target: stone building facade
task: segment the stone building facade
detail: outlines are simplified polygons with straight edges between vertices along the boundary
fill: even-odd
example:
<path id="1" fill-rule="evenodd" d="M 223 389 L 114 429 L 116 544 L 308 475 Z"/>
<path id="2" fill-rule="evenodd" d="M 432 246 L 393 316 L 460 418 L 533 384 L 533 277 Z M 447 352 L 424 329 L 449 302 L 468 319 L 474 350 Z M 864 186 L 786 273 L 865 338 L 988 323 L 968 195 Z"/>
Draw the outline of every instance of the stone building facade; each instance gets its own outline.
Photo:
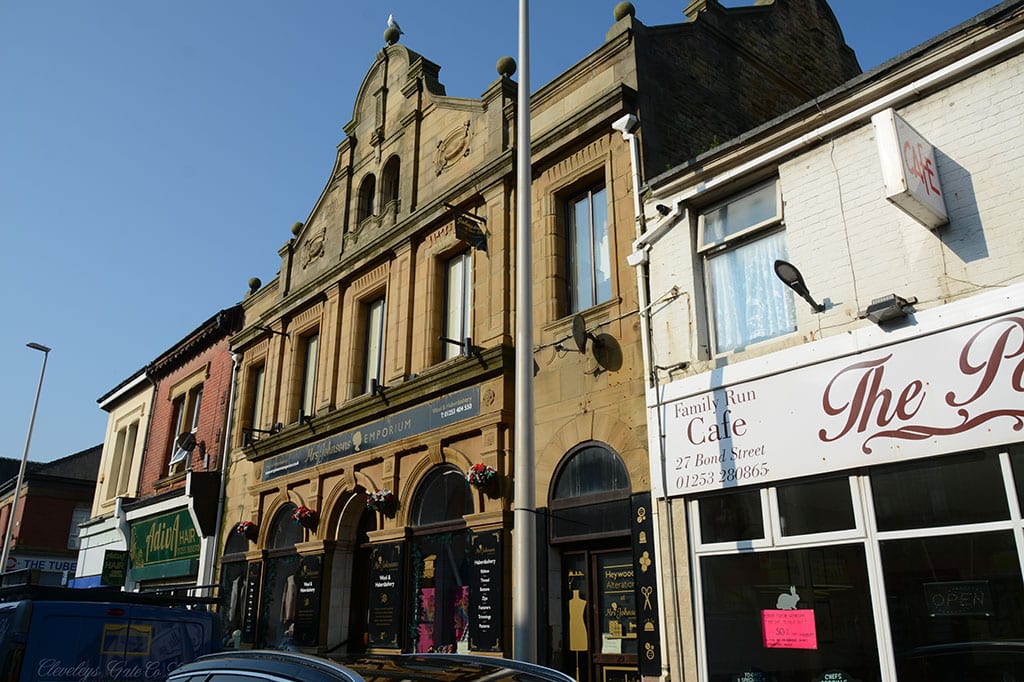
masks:
<path id="1" fill-rule="evenodd" d="M 1013 177 L 1024 156 L 1024 2 L 1010 0 L 792 112 L 647 182 L 646 229 L 632 256 L 655 291 L 673 289 L 678 294 L 644 321 L 650 338 L 648 404 L 652 489 L 662 508 L 660 542 L 671 667 L 696 680 L 874 680 L 1000 678 L 1017 675 L 1015 657 L 1004 656 L 1024 634 L 1024 550 L 1021 356 L 1024 351 L 1024 252 L 1020 236 L 1021 195 Z"/>
<path id="2" fill-rule="evenodd" d="M 275 646 L 286 641 L 308 650 L 448 650 L 511 654 L 514 377 L 515 85 L 511 59 L 499 60 L 499 77 L 477 100 L 447 96 L 437 66 L 391 37 L 363 80 L 325 189 L 280 251 L 281 271 L 266 286 L 255 279 L 245 300 L 245 327 L 230 343 L 240 358 L 225 511 L 221 582 L 225 626 L 239 646 Z M 628 679 L 661 672 L 657 598 L 647 580 L 653 557 L 638 281 L 624 260 L 638 234 L 634 186 L 658 167 L 691 157 L 704 146 L 783 111 L 853 76 L 859 70 L 825 1 L 791 0 L 733 11 L 711 1 L 692 5 L 690 21 L 648 28 L 621 2 L 603 45 L 531 96 L 533 192 L 536 486 L 540 587 L 537 632 L 542 659 L 583 679 Z M 761 88 L 750 100 L 725 96 L 730 84 Z M 797 63 L 810 42 L 822 50 L 813 60 Z M 631 153 L 642 165 L 634 178 Z"/>

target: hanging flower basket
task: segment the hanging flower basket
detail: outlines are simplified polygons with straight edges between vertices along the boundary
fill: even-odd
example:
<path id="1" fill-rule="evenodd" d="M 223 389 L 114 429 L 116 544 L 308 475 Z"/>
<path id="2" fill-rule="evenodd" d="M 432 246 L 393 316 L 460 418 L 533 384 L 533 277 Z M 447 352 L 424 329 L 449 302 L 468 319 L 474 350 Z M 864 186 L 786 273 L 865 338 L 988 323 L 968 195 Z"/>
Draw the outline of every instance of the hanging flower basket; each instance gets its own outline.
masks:
<path id="1" fill-rule="evenodd" d="M 469 483 L 480 490 L 490 489 L 497 484 L 498 476 L 497 470 L 492 466 L 482 463 L 476 463 L 470 467 L 466 474 L 466 478 Z"/>
<path id="2" fill-rule="evenodd" d="M 256 523 L 246 520 L 247 521 L 242 521 L 237 524 L 234 529 L 237 534 L 242 535 L 251 542 L 255 542 L 258 536 L 258 527 Z"/>
<path id="3" fill-rule="evenodd" d="M 384 513 L 385 515 L 389 515 L 394 512 L 397 501 L 393 492 L 388 489 L 378 489 L 369 494 L 366 501 L 366 507 L 370 510 Z"/>
<path id="4" fill-rule="evenodd" d="M 298 507 L 292 515 L 292 519 L 297 523 L 307 528 L 314 529 L 317 523 L 318 517 L 317 511 L 304 505 Z"/>

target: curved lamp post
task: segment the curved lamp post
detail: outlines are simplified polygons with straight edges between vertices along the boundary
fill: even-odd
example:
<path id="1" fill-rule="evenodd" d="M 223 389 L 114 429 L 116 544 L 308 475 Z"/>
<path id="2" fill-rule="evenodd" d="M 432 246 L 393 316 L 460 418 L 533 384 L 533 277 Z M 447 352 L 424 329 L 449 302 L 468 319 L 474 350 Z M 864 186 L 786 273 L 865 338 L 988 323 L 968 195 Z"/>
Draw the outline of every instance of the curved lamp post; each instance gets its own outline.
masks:
<path id="1" fill-rule="evenodd" d="M 32 434 L 47 361 L 50 348 L 37 343 L 29 342 L 26 347 L 43 352 L 44 356 L 36 392 L 24 451 L 21 461 L 18 475 L 10 510 L 2 553 L 0 557 L 0 572 L 6 573 L 8 564 L 10 547 L 12 540 L 13 530 L 20 493 L 24 478 Z"/>

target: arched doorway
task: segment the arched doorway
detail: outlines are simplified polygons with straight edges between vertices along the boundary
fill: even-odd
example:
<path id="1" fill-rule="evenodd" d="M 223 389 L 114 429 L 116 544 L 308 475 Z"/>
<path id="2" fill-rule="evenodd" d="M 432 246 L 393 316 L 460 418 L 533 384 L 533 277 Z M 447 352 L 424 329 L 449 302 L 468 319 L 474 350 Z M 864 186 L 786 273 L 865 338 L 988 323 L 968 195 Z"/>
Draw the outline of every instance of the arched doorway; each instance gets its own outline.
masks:
<path id="1" fill-rule="evenodd" d="M 256 646 L 262 648 L 276 648 L 284 645 L 286 633 L 295 621 L 297 602 L 297 589 L 296 574 L 299 567 L 299 557 L 294 546 L 304 541 L 304 531 L 302 526 L 294 521 L 292 516 L 297 508 L 295 504 L 287 502 L 275 514 L 268 530 L 266 557 L 263 582 L 263 597 L 260 610 L 259 626 Z"/>
<path id="2" fill-rule="evenodd" d="M 411 510 L 410 522 L 413 527 L 411 546 L 412 587 L 411 591 L 413 616 L 410 627 L 411 648 L 417 652 L 445 652 L 468 651 L 469 551 L 468 535 L 464 516 L 474 511 L 472 496 L 464 474 L 455 466 L 446 464 L 433 468 L 424 478 L 417 489 Z"/>
<path id="3" fill-rule="evenodd" d="M 562 657 L 562 669 L 582 682 L 638 680 L 637 624 L 630 528 L 630 480 L 622 458 L 607 445 L 592 441 L 575 446 L 563 459 L 556 471 L 549 493 L 549 542 L 560 555 Z"/>

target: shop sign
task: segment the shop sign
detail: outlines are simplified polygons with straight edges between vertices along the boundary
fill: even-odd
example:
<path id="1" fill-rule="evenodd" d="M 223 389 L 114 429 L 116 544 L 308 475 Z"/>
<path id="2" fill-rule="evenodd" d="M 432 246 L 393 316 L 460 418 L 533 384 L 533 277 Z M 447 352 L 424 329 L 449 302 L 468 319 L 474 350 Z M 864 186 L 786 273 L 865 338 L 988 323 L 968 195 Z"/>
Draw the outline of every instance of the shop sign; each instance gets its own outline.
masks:
<path id="1" fill-rule="evenodd" d="M 300 558 L 298 571 L 296 575 L 298 595 L 295 614 L 294 644 L 301 646 L 317 646 L 319 638 L 320 612 L 322 580 L 322 554 L 313 556 L 304 556 Z"/>
<path id="2" fill-rule="evenodd" d="M 367 627 L 368 641 L 371 646 L 394 648 L 400 647 L 400 630 L 402 626 L 402 589 L 405 579 L 401 542 L 374 545 L 371 555 L 370 576 L 370 603 Z"/>
<path id="3" fill-rule="evenodd" d="M 814 613 L 813 609 L 772 609 L 762 611 L 762 621 L 763 641 L 765 648 L 796 649 L 818 649 Z"/>
<path id="4" fill-rule="evenodd" d="M 131 526 L 131 560 L 133 570 L 156 564 L 180 560 L 198 558 L 200 553 L 200 539 L 187 508 L 170 513 L 134 522 Z"/>
<path id="5" fill-rule="evenodd" d="M 992 599 L 989 581 L 956 581 L 924 583 L 923 587 L 929 615 L 933 617 L 944 616 L 971 616 L 990 617 L 992 613 Z"/>
<path id="6" fill-rule="evenodd" d="M 469 562 L 470 568 L 469 613 L 471 614 L 469 627 L 470 647 L 473 651 L 499 652 L 503 650 L 502 634 L 503 626 L 503 552 L 502 531 L 495 530 L 481 533 L 471 533 L 469 538 L 470 548 Z"/>
<path id="7" fill-rule="evenodd" d="M 115 550 L 105 549 L 101 573 L 101 584 L 107 586 L 123 587 L 125 583 L 128 553 L 126 550 Z"/>
<path id="8" fill-rule="evenodd" d="M 638 631 L 637 630 L 639 671 L 642 676 L 658 677 L 661 673 L 661 665 L 657 585 L 655 559 L 651 493 L 641 493 L 631 496 L 631 531 L 633 552 L 635 601 L 637 605 Z"/>
<path id="9" fill-rule="evenodd" d="M 266 481 L 303 470 L 458 422 L 478 415 L 480 408 L 480 388 L 474 386 L 396 413 L 354 429 L 340 433 L 325 439 L 267 459 L 264 463 L 262 480 Z"/>
<path id="10" fill-rule="evenodd" d="M 737 383 L 663 404 L 660 409 L 666 437 L 665 491 L 669 496 L 754 484 L 997 445 L 1019 440 L 1024 412 L 1024 317 L 1013 313 L 749 381 Z M 653 469 L 661 470 L 657 447 L 651 447 Z"/>
<path id="11" fill-rule="evenodd" d="M 257 562 L 248 563 L 246 575 L 245 597 L 242 617 L 241 642 L 248 644 L 255 644 L 256 636 L 259 597 L 261 590 L 262 562 Z"/>
<path id="12" fill-rule="evenodd" d="M 927 227 L 934 228 L 947 224 L 948 219 L 933 146 L 890 107 L 874 115 L 872 119 L 881 164 L 883 180 L 888 200 Z"/>

